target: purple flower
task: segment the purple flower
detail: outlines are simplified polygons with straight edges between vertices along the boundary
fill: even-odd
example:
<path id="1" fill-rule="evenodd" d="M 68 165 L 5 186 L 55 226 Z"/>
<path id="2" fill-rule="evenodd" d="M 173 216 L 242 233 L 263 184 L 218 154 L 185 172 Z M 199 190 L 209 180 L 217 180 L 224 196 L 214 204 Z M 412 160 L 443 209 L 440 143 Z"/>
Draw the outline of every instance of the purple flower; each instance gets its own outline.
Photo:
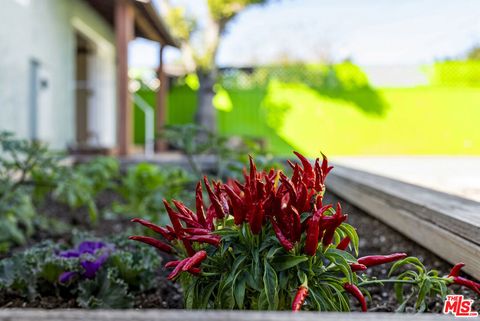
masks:
<path id="1" fill-rule="evenodd" d="M 66 283 L 72 279 L 72 278 L 78 274 L 77 272 L 73 272 L 69 271 L 71 272 L 63 272 L 59 277 L 59 282 L 62 283 Z"/>
<path id="2" fill-rule="evenodd" d="M 59 283 L 65 283 L 69 281 L 74 277 L 79 274 L 83 277 L 91 279 L 94 278 L 97 272 L 106 261 L 113 250 L 113 246 L 102 242 L 84 241 L 78 245 L 77 249 L 73 249 L 65 251 L 59 253 L 59 256 L 69 259 L 74 258 L 79 258 L 80 266 L 84 269 L 83 273 L 68 271 L 63 272 L 59 277 Z"/>

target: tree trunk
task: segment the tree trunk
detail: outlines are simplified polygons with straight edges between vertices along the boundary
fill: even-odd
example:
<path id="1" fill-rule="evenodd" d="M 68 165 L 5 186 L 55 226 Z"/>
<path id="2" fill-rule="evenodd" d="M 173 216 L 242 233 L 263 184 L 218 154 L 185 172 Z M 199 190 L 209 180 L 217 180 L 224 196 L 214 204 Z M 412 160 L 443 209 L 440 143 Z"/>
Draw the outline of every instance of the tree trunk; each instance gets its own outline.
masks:
<path id="1" fill-rule="evenodd" d="M 195 122 L 199 125 L 204 127 L 208 129 L 212 132 L 216 133 L 217 129 L 217 122 L 216 111 L 213 105 L 214 92 L 213 89 L 216 79 L 216 75 L 215 71 L 204 72 L 198 72 L 197 74 L 199 81 L 198 98 L 197 105 L 197 109 L 195 117 Z"/>

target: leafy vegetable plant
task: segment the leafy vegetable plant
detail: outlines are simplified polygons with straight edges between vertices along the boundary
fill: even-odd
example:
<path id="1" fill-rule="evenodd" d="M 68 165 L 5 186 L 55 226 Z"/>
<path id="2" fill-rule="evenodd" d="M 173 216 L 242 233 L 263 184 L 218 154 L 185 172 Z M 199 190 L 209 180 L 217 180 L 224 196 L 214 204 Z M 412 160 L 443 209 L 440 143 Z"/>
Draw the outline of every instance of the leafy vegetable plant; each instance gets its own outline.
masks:
<path id="1" fill-rule="evenodd" d="M 62 246 L 48 241 L 16 254 L 10 258 L 0 261 L 0 289 L 23 297 L 27 300 L 33 300 L 39 296 L 55 296 L 65 298 L 74 298 L 80 307 L 89 308 L 127 308 L 133 306 L 133 296 L 137 293 L 150 289 L 157 284 L 156 276 L 161 260 L 153 249 L 137 246 L 128 242 L 122 237 L 117 237 L 104 242 L 90 238 L 81 241 L 72 249 L 66 249 Z"/>
<path id="2" fill-rule="evenodd" d="M 91 222 L 96 222 L 98 218 L 98 212 L 95 202 L 96 195 L 101 191 L 107 188 L 112 188 L 112 184 L 118 176 L 119 170 L 119 165 L 116 159 L 108 157 L 97 157 L 86 163 L 75 166 L 65 164 L 63 155 L 49 150 L 47 146 L 39 142 L 16 138 L 10 133 L 0 131 L 0 251 L 7 251 L 12 244 L 24 244 L 29 236 L 34 232 L 37 225 L 41 225 L 41 218 L 37 216 L 36 206 L 44 200 L 45 195 L 50 194 L 55 201 L 66 204 L 71 208 L 86 207 L 89 213 Z"/>
<path id="3" fill-rule="evenodd" d="M 169 202 L 164 201 L 171 223 L 165 227 L 156 225 L 142 219 L 132 220 L 149 228 L 160 235 L 161 239 L 145 236 L 131 236 L 130 239 L 148 244 L 164 252 L 173 253 L 178 259 L 166 263 L 165 267 L 173 269 L 169 278 L 180 282 L 184 290 L 186 308 L 204 308 L 223 309 L 348 311 L 350 306 L 349 296 L 357 300 L 363 311 L 367 311 L 368 286 L 394 283 L 401 310 L 412 301 L 418 311 L 426 310 L 428 297 L 439 295 L 443 297 L 447 294 L 447 286 L 454 283 L 466 286 L 480 294 L 480 284 L 458 277 L 458 272 L 462 265 L 456 266 L 449 276 L 441 277 L 434 271 L 428 271 L 419 260 L 404 253 L 362 257 L 358 257 L 358 238 L 355 228 L 346 223 L 348 217 L 339 204 L 335 206 L 323 204 L 326 177 L 332 168 L 324 156 L 322 162 L 318 159 L 312 164 L 303 156 L 297 153 L 300 163 L 289 162 L 294 174 L 289 177 L 280 171 L 258 171 L 250 158 L 250 171 L 244 173 L 243 183 L 231 179 L 225 184 L 204 178 L 204 184 L 210 201 L 208 206 L 204 203 L 201 183 L 197 184 L 195 212 L 179 201 L 173 200 L 174 209 Z M 371 279 L 360 273 L 372 266 L 393 263 L 390 272 L 392 278 L 385 280 Z"/>
<path id="4" fill-rule="evenodd" d="M 128 214 L 135 213 L 139 213 L 153 219 L 165 219 L 166 214 L 161 199 L 183 196 L 187 197 L 184 191 L 194 181 L 189 172 L 177 167 L 161 167 L 153 164 L 145 163 L 140 163 L 128 168 L 126 174 L 121 180 L 116 189 L 123 198 L 123 203 L 114 203 L 113 211 L 117 213 L 124 213 Z M 165 214 L 159 217 L 159 213 Z"/>

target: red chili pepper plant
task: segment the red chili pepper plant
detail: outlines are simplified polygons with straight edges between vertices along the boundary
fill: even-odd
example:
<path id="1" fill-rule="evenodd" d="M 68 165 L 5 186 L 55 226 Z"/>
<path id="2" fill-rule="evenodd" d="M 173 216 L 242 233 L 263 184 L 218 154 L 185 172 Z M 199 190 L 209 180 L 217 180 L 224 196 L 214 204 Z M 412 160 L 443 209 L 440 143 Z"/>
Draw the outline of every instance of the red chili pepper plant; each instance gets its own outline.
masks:
<path id="1" fill-rule="evenodd" d="M 449 276 L 441 277 L 434 271 L 427 271 L 419 260 L 402 253 L 357 258 L 359 241 L 355 228 L 346 223 L 347 217 L 339 203 L 335 206 L 323 204 L 322 200 L 325 190 L 325 180 L 331 169 L 325 156 L 312 164 L 302 155 L 295 153 L 300 163 L 288 162 L 292 169 L 291 178 L 279 170 L 259 171 L 250 157 L 250 172 L 244 171 L 244 181 L 229 180 L 225 183 L 210 181 L 204 176 L 203 184 L 210 202 L 205 202 L 200 181 L 197 186 L 195 210 L 189 209 L 181 201 L 164 202 L 172 225 L 161 227 L 141 219 L 132 220 L 158 233 L 163 240 L 142 236 L 131 236 L 132 240 L 143 242 L 167 253 L 172 253 L 178 258 L 165 264 L 172 270 L 168 278 L 172 280 L 179 280 L 184 290 L 186 308 L 208 309 L 299 310 L 350 311 L 350 297 L 357 301 L 363 311 L 367 310 L 368 286 L 394 283 L 401 311 L 410 301 L 419 311 L 427 309 L 427 297 L 434 295 L 446 296 L 448 285 L 456 283 L 480 292 L 478 283 L 458 277 L 458 272 L 463 265 L 458 265 Z M 391 275 L 401 267 L 399 274 L 387 280 L 368 279 L 362 272 L 373 265 L 393 263 Z M 404 295 L 404 290 L 408 290 L 408 295 Z"/>

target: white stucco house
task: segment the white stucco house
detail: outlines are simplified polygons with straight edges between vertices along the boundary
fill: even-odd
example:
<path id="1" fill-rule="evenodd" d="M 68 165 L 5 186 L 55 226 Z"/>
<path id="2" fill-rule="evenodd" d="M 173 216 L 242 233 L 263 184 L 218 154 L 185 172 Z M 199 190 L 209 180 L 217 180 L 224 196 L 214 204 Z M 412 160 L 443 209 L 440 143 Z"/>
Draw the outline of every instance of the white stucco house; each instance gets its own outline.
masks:
<path id="1" fill-rule="evenodd" d="M 47 142 L 55 149 L 74 148 L 103 148 L 128 153 L 131 139 L 131 100 L 128 93 L 128 42 L 136 37 L 143 37 L 160 43 L 162 48 L 168 45 L 175 46 L 175 42 L 149 0 L 2 0 L 0 7 L 0 130 L 12 131 L 18 136 Z M 162 108 L 160 100 L 157 107 Z M 159 67 L 159 76 L 163 73 Z"/>

